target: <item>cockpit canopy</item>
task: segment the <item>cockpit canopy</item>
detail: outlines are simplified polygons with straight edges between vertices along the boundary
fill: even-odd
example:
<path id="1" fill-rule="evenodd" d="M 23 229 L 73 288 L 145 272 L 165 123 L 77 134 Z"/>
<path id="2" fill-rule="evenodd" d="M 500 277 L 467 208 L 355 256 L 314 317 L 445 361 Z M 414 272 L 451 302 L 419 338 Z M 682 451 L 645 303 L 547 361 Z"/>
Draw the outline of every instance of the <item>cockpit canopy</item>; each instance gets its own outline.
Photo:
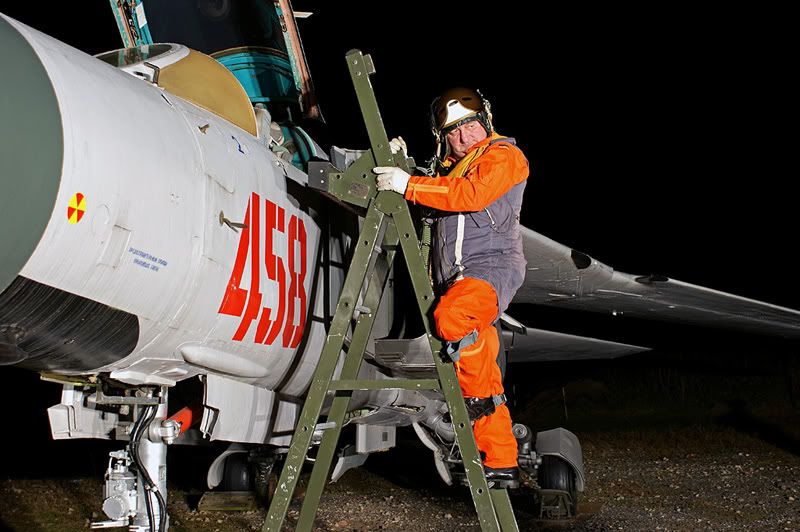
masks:
<path id="1" fill-rule="evenodd" d="M 313 88 L 289 0 L 112 0 L 111 4 L 125 46 L 132 49 L 155 43 L 177 43 L 211 56 L 233 73 L 244 88 L 252 104 L 264 104 L 275 119 L 281 121 L 292 121 L 302 114 L 311 118 L 321 118 L 314 95 Z"/>
<path id="2" fill-rule="evenodd" d="M 274 3 L 260 0 L 143 0 L 143 9 L 147 16 L 149 31 L 154 42 L 177 42 L 210 55 L 227 50 L 244 47 L 258 48 L 278 56 L 288 59 L 287 49 L 283 31 Z"/>

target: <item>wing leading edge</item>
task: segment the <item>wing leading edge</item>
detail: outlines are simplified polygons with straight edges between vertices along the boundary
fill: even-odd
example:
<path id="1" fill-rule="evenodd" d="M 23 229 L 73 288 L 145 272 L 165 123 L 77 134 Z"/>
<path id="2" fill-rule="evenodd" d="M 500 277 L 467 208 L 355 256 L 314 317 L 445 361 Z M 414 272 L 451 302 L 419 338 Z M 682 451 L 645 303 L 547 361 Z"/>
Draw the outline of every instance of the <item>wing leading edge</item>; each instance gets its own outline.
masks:
<path id="1" fill-rule="evenodd" d="M 763 302 L 659 276 L 637 276 L 620 272 L 582 253 L 565 246 L 527 228 L 522 226 L 523 247 L 528 266 L 525 282 L 512 303 L 529 303 L 578 310 L 624 315 L 633 317 L 739 330 L 790 338 L 800 338 L 800 311 Z"/>

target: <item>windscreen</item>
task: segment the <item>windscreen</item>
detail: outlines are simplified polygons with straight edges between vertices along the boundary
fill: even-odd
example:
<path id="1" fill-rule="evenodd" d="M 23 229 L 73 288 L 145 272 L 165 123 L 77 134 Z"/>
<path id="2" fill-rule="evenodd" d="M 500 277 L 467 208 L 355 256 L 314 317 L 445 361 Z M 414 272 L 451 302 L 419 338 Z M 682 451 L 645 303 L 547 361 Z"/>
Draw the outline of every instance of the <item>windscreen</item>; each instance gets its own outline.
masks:
<path id="1" fill-rule="evenodd" d="M 155 44 L 153 45 L 145 45 L 106 52 L 95 57 L 100 60 L 119 68 L 150 60 L 172 50 L 171 46 L 167 44 Z"/>
<path id="2" fill-rule="evenodd" d="M 244 46 L 267 48 L 286 56 L 287 50 L 279 19 L 273 2 L 265 0 L 145 0 L 143 4 L 153 42 L 172 42 L 182 44 L 210 55 L 216 52 Z"/>

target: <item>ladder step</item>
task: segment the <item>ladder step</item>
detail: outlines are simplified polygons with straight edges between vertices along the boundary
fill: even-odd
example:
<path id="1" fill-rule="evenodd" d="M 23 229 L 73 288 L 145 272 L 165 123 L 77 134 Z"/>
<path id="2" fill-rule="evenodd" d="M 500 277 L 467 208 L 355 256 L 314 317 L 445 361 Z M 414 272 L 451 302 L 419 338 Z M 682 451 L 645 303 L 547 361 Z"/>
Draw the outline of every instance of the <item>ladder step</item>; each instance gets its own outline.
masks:
<path id="1" fill-rule="evenodd" d="M 376 380 L 343 379 L 341 380 L 332 380 L 328 390 L 369 390 L 392 389 L 427 390 L 441 390 L 441 385 L 437 379 L 398 379 Z"/>

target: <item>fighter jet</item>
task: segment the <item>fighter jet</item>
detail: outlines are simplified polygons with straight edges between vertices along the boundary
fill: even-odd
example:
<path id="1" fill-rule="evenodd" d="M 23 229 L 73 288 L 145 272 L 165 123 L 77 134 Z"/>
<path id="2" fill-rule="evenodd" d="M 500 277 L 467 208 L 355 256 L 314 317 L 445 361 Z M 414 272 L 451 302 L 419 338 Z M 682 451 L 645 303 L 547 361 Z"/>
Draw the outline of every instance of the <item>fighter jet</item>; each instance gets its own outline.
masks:
<path id="1" fill-rule="evenodd" d="M 268 479 L 286 451 L 334 310 L 360 217 L 309 187 L 308 162 L 326 160 L 343 167 L 353 153 L 343 149 L 324 150 L 299 122 L 321 117 L 290 2 L 168 2 L 133 1 L 111 3 L 125 48 L 91 56 L 1 14 L 2 71 L 0 180 L 14 193 L 0 196 L 6 222 L 0 232 L 0 364 L 23 367 L 63 386 L 61 402 L 47 410 L 54 439 L 95 438 L 121 441 L 121 449 L 110 453 L 102 508 L 109 519 L 93 526 L 166 527 L 166 446 L 231 442 L 208 471 L 208 486 L 267 491 Z M 659 276 L 625 274 L 530 229 L 523 229 L 528 275 L 514 302 L 731 328 L 790 338 L 800 337 L 800 312 Z M 354 392 L 347 421 L 355 427 L 355 439 L 342 449 L 332 478 L 394 446 L 397 427 L 410 426 L 434 455 L 433 463 L 445 483 L 460 483 L 454 435 L 441 394 L 408 390 Z M 585 483 L 580 444 L 571 432 L 558 428 L 535 433 L 519 424 L 520 466 L 537 475 L 542 487 L 566 493 L 558 516 L 574 514 L 574 499 Z M 532 328 L 509 316 L 502 316 L 504 354 L 508 363 L 618 357 L 648 348 Z M 397 343 L 372 341 L 363 374 L 372 378 L 414 375 L 425 362 L 417 341 L 407 335 Z M 394 337 L 407 328 L 402 272 L 395 272 L 378 312 L 372 339 Z"/>

